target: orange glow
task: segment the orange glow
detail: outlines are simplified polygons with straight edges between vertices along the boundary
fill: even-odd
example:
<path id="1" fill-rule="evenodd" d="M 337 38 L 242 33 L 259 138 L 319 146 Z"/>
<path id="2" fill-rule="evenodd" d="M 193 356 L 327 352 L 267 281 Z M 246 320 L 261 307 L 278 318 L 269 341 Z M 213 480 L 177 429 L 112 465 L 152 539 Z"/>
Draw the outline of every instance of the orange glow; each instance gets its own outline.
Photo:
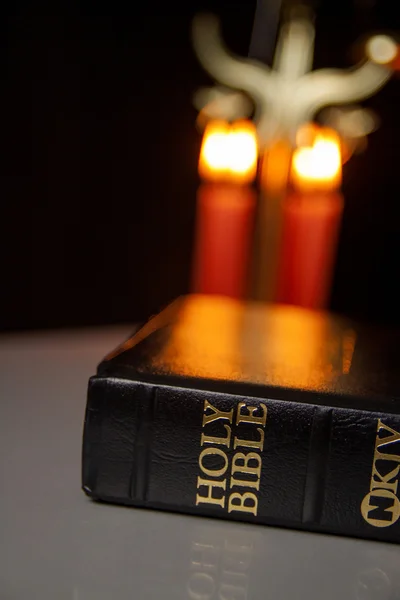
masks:
<path id="1" fill-rule="evenodd" d="M 200 176 L 204 178 L 213 180 L 220 179 L 227 169 L 227 162 L 226 143 L 230 128 L 228 123 L 223 121 L 211 121 L 207 126 L 204 133 L 200 154 L 199 167 Z"/>
<path id="2" fill-rule="evenodd" d="M 318 135 L 324 132 L 332 133 L 339 140 L 342 165 L 348 161 L 353 154 L 353 150 L 349 146 L 344 139 L 338 137 L 335 131 L 327 127 L 324 128 L 312 122 L 303 125 L 299 128 L 296 134 L 296 144 L 298 147 L 313 146 L 314 143 Z"/>
<path id="3" fill-rule="evenodd" d="M 287 187 L 291 160 L 291 148 L 289 144 L 283 140 L 279 140 L 270 146 L 264 154 L 262 161 L 261 174 L 261 184 L 264 191 L 270 194 L 277 194 L 284 193 Z"/>
<path id="4" fill-rule="evenodd" d="M 323 190 L 329 191 L 338 188 L 341 182 L 341 166 L 342 162 L 341 153 L 341 146 L 339 138 L 337 134 L 334 130 L 327 128 L 322 128 L 317 132 L 312 132 L 313 139 L 310 145 L 302 146 L 296 149 L 293 155 L 292 164 L 292 181 L 296 188 L 302 191 Z"/>
<path id="5" fill-rule="evenodd" d="M 350 373 L 355 347 L 357 336 L 354 330 L 350 329 L 344 332 L 342 343 L 342 352 L 343 356 L 342 361 L 342 373 L 346 375 Z"/>
<path id="6" fill-rule="evenodd" d="M 397 75 L 400 70 L 400 47 L 398 46 L 396 55 L 392 62 L 390 66 L 397 72 Z"/>
<path id="7" fill-rule="evenodd" d="M 306 123 L 300 127 L 297 131 L 296 136 L 296 145 L 299 147 L 308 147 L 313 145 L 317 136 L 321 131 L 321 127 L 316 124 L 317 123 Z"/>
<path id="8" fill-rule="evenodd" d="M 255 178 L 257 169 L 258 150 L 255 126 L 249 121 L 237 121 L 231 125 L 223 121 L 212 121 L 207 126 L 203 138 L 199 162 L 199 173 L 202 178 L 213 181 L 227 181 L 235 183 L 249 183 Z"/>

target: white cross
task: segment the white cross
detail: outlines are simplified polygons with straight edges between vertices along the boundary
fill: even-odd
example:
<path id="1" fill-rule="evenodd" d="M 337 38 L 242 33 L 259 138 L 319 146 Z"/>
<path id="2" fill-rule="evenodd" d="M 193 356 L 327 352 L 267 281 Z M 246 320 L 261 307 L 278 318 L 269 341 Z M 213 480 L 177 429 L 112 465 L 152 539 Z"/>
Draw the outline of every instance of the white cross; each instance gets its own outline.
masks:
<path id="1" fill-rule="evenodd" d="M 249 114 L 249 104 L 244 95 L 234 91 L 245 92 L 255 104 L 255 120 L 261 149 L 278 137 L 294 141 L 296 132 L 302 124 L 312 121 L 316 113 L 325 106 L 349 104 L 373 95 L 388 81 L 393 70 L 385 64 L 378 64 L 371 50 L 369 58 L 359 66 L 350 70 L 324 69 L 312 71 L 314 48 L 314 27 L 309 19 L 296 17 L 291 19 L 281 28 L 272 69 L 257 61 L 232 55 L 225 46 L 221 37 L 218 19 L 211 15 L 195 17 L 192 31 L 194 48 L 199 60 L 206 71 L 219 83 L 226 87 L 216 87 L 202 91 L 197 97 L 197 104 L 209 118 L 240 118 Z M 393 45 L 397 49 L 396 43 L 387 38 Z M 374 48 L 371 42 L 367 47 Z"/>

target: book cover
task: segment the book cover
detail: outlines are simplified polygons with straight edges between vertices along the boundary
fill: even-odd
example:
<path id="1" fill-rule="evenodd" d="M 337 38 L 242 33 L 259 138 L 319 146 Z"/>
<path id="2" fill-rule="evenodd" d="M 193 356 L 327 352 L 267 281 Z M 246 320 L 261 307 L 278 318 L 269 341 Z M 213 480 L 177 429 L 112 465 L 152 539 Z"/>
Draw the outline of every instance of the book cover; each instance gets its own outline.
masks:
<path id="1" fill-rule="evenodd" d="M 314 312 L 295 307 L 240 301 L 214 296 L 191 295 L 177 300 L 145 325 L 101 362 L 89 385 L 83 444 L 83 490 L 92 498 L 116 503 L 353 536 L 400 542 L 400 505 L 398 485 L 400 466 L 400 412 L 399 332 L 360 325 L 323 312 Z"/>

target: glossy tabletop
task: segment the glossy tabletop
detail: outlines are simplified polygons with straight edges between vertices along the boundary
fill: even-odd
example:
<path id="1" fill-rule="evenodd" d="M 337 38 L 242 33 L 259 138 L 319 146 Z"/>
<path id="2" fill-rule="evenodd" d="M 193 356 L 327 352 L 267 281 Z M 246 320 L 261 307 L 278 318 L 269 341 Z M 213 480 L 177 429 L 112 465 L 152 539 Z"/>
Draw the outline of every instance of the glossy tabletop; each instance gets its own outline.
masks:
<path id="1" fill-rule="evenodd" d="M 163 600 L 314 600 L 394 600 L 400 598 L 400 546 L 176 515 L 93 503 L 80 491 L 80 454 L 87 379 L 95 370 L 97 362 L 128 335 L 132 328 L 125 327 L 59 332 L 4 335 L 0 337 L 0 598 L 6 600 L 104 600 L 108 599 Z"/>

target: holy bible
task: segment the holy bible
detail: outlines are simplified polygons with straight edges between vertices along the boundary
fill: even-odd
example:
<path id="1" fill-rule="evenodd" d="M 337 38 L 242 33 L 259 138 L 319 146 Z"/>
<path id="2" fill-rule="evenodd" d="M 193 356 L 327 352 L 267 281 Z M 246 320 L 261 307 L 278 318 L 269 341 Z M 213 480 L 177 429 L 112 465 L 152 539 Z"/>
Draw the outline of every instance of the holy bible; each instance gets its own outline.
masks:
<path id="1" fill-rule="evenodd" d="M 137 330 L 135 334 L 101 362 L 94 377 L 90 378 L 84 428 L 82 481 L 84 492 L 94 499 L 121 504 L 388 541 L 400 542 L 400 403 L 399 332 L 360 325 L 337 316 L 294 307 L 239 301 L 222 297 L 194 295 L 180 298 Z"/>

